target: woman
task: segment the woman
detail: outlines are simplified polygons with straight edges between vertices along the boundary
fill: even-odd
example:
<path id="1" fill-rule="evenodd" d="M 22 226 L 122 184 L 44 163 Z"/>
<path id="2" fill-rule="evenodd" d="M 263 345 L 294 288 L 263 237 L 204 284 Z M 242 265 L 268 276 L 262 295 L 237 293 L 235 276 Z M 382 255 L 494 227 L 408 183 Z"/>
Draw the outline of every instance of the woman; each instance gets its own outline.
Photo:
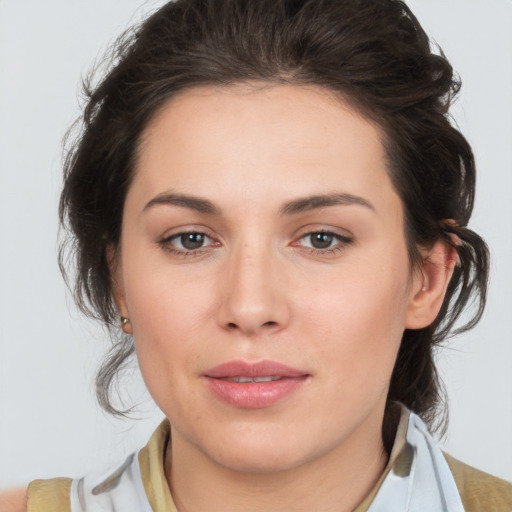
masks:
<path id="1" fill-rule="evenodd" d="M 432 354 L 471 299 L 480 304 L 467 329 L 480 317 L 485 299 L 488 259 L 484 241 L 467 228 L 474 197 L 474 162 L 469 144 L 447 121 L 447 109 L 458 88 L 447 60 L 431 52 L 428 39 L 404 3 L 392 0 L 290 2 L 286 1 L 189 0 L 167 4 L 118 46 L 117 64 L 90 94 L 83 131 L 68 157 L 60 217 L 72 231 L 78 274 L 75 293 L 83 309 L 125 333 L 98 376 L 99 401 L 110 411 L 109 392 L 115 372 L 135 349 L 149 391 L 168 419 L 145 448 L 114 469 L 77 480 L 38 481 L 30 485 L 28 510 L 307 510 L 510 510 L 511 486 L 442 455 L 425 428 L 441 423 L 439 390 Z"/>

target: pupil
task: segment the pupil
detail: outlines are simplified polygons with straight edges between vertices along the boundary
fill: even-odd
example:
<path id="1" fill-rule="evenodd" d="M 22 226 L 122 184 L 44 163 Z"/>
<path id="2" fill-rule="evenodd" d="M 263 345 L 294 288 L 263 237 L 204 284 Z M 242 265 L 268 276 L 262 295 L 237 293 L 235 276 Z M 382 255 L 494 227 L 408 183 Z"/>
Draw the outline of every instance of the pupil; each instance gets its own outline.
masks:
<path id="1" fill-rule="evenodd" d="M 324 233 L 316 233 L 312 235 L 311 236 L 311 243 L 314 248 L 320 249 L 324 249 L 330 247 L 332 243 L 333 239 L 333 235 L 328 234 Z"/>
<path id="2" fill-rule="evenodd" d="M 202 247 L 204 240 L 204 235 L 199 233 L 190 233 L 181 235 L 181 241 L 182 245 L 185 249 L 192 250 Z"/>

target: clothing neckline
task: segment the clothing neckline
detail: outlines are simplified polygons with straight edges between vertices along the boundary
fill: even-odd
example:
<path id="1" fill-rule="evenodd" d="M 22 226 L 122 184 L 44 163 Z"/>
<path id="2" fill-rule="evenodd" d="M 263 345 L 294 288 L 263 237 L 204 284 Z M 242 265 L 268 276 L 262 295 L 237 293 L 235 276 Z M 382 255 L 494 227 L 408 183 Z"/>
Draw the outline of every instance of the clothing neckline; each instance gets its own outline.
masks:
<path id="1" fill-rule="evenodd" d="M 164 469 L 165 456 L 169 442 L 171 442 L 170 427 L 169 421 L 165 419 L 156 430 L 145 447 L 139 451 L 138 458 L 143 485 L 149 502 L 154 512 L 178 512 L 170 491 Z M 402 471 L 402 467 L 407 465 L 410 455 L 407 449 L 406 437 L 409 420 L 409 411 L 400 403 L 400 416 L 392 449 L 385 469 L 372 489 L 354 512 L 367 512 L 388 474 L 393 470 L 398 474 Z"/>

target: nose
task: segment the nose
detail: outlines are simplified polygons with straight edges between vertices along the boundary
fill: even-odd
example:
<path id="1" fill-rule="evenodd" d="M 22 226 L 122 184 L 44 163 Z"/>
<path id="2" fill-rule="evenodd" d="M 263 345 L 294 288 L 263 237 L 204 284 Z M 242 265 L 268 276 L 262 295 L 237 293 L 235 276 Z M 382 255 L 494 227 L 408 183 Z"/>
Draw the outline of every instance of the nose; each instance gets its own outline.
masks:
<path id="1" fill-rule="evenodd" d="M 233 252 L 226 264 L 226 271 L 223 275 L 223 287 L 222 300 L 218 312 L 218 320 L 221 327 L 226 330 L 238 332 L 249 337 L 255 337 L 262 334 L 269 334 L 277 332 L 286 327 L 290 319 L 290 309 L 287 299 L 287 287 L 284 281 L 284 274 L 277 257 L 272 255 L 271 251 L 258 248 L 245 244 Z"/>

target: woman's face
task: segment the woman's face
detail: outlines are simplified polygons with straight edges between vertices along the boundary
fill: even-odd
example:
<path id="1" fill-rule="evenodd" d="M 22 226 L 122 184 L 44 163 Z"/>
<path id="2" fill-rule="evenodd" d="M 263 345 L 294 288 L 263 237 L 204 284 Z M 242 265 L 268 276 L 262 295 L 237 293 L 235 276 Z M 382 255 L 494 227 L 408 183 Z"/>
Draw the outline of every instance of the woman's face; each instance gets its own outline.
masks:
<path id="1" fill-rule="evenodd" d="M 421 284 L 410 267 L 404 234 L 404 211 L 388 176 L 379 130 L 331 93 L 318 88 L 281 85 L 191 89 L 171 99 L 144 131 L 134 179 L 126 199 L 121 240 L 115 273 L 117 301 L 121 314 L 129 317 L 142 373 L 152 396 L 172 423 L 173 447 L 181 446 L 224 467 L 247 471 L 269 471 L 291 468 L 333 453 L 347 453 L 357 446 L 373 453 L 381 446 L 380 431 L 389 382 L 404 328 L 411 322 L 411 305 Z"/>

